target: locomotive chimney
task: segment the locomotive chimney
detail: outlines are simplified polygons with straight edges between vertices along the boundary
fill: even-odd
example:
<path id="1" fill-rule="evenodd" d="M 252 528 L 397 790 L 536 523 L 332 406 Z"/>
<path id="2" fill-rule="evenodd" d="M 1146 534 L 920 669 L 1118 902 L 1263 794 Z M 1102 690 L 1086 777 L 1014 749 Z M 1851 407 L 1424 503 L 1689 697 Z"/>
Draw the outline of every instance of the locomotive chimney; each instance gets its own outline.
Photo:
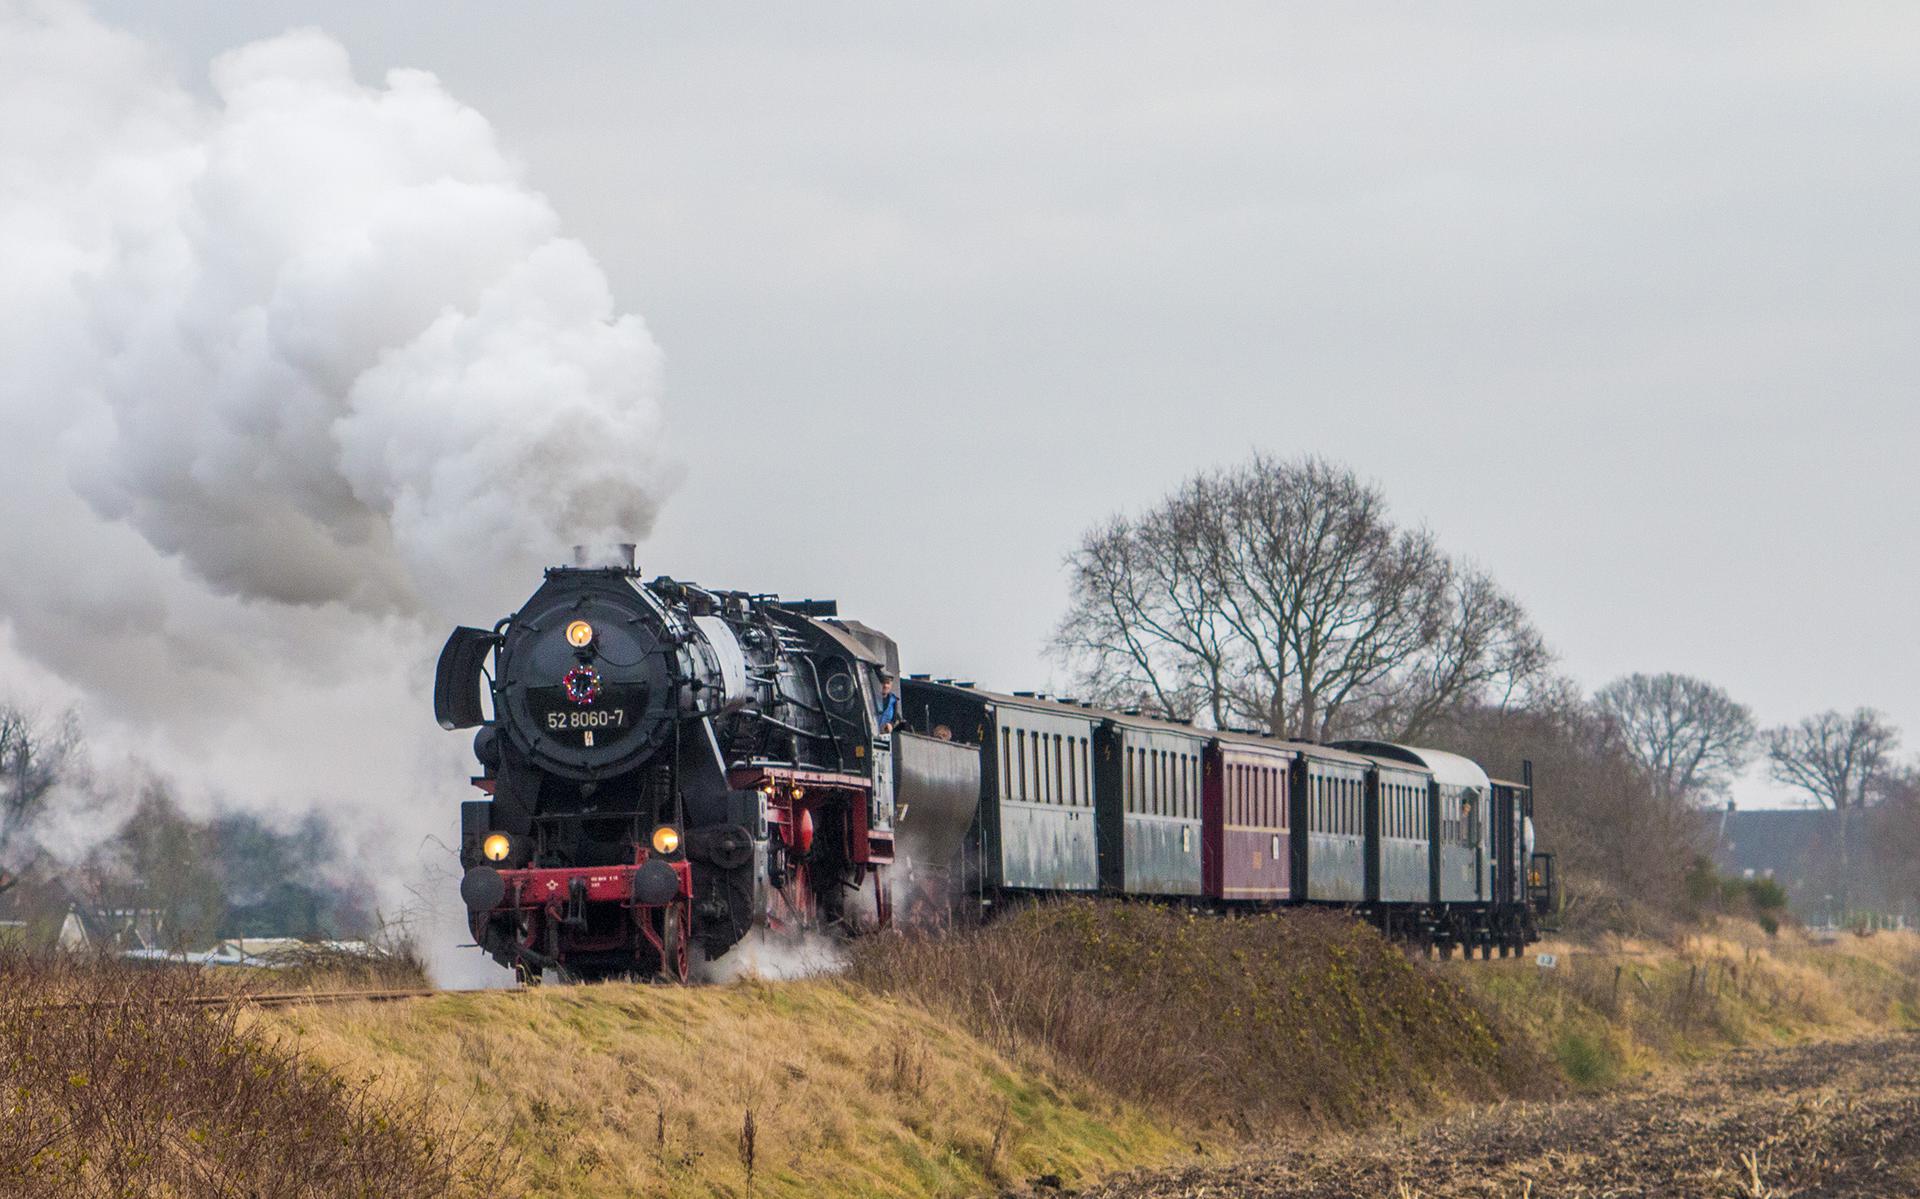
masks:
<path id="1" fill-rule="evenodd" d="M 596 545 L 577 544 L 572 547 L 573 565 L 577 568 L 617 568 L 631 573 L 635 571 L 635 554 L 637 543 L 617 543 Z"/>

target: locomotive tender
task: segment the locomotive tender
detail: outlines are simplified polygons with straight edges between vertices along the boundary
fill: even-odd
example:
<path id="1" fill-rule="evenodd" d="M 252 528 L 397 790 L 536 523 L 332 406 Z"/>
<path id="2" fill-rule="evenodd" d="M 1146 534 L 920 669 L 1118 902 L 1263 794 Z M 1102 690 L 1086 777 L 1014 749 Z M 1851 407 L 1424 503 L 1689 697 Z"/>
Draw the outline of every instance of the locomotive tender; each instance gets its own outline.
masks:
<path id="1" fill-rule="evenodd" d="M 614 564 L 555 567 L 521 609 L 490 629 L 456 628 L 436 668 L 435 716 L 445 729 L 474 728 L 482 799 L 462 803 L 461 890 L 476 943 L 522 976 L 688 978 L 690 945 L 718 958 L 755 928 L 861 930 L 891 923 L 895 895 L 963 917 L 1027 897 L 1090 893 L 1180 901 L 1224 909 L 1307 903 L 1353 907 L 1392 934 L 1438 947 L 1513 953 L 1538 936 L 1536 919 L 1552 905 L 1552 856 L 1532 854 L 1530 782 L 1495 782 L 1465 757 L 1372 741 L 1326 746 L 1214 730 L 1025 693 L 1006 695 L 916 675 L 903 684 L 903 717 L 920 732 L 880 729 L 875 716 L 879 679 L 899 677 L 896 643 L 875 629 L 838 617 L 836 604 L 706 588 L 665 578 L 642 582 L 626 545 Z"/>

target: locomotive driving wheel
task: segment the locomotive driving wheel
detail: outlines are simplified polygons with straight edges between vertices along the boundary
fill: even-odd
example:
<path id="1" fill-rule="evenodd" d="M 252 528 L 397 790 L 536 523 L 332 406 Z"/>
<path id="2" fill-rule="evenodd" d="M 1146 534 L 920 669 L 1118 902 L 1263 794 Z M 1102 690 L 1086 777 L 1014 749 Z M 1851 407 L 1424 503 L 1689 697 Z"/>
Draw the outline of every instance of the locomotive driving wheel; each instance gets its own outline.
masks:
<path id="1" fill-rule="evenodd" d="M 659 980 L 683 984 L 687 982 L 689 973 L 684 907 L 677 901 L 666 906 L 662 914 L 662 927 L 660 943 L 661 968 L 658 975 Z"/>

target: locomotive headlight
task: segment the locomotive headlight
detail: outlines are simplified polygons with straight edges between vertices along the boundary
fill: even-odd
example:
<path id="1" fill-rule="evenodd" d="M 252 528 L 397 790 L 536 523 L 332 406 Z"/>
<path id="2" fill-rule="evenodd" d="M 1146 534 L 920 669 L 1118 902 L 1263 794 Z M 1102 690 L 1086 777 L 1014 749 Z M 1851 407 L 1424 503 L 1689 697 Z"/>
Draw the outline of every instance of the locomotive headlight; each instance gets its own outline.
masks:
<path id="1" fill-rule="evenodd" d="M 565 632 L 566 638 L 573 647 L 583 649 L 591 644 L 595 635 L 593 627 L 586 620 L 575 620 L 568 624 Z"/>
<path id="2" fill-rule="evenodd" d="M 663 855 L 669 855 L 677 851 L 681 842 L 680 832 L 672 826 L 664 825 L 655 829 L 652 835 L 651 842 L 655 851 Z"/>
<path id="3" fill-rule="evenodd" d="M 485 838 L 481 847 L 483 856 L 494 863 L 503 861 L 511 854 L 512 844 L 511 840 L 505 833 L 494 833 Z"/>

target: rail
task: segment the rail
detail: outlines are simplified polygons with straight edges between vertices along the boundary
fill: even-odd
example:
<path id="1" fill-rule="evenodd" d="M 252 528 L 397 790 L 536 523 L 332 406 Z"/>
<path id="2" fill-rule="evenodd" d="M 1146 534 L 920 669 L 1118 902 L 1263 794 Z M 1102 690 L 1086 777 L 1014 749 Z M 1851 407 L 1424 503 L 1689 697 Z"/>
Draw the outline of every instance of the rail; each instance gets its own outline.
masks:
<path id="1" fill-rule="evenodd" d="M 400 989 L 396 990 L 320 991 L 184 996 L 156 1001 L 168 1006 L 203 1007 L 228 1007 L 247 1006 L 265 1008 L 289 1007 L 304 1004 L 320 1005 L 351 1002 L 390 1002 L 425 997 L 440 993 L 432 989 Z M 45 1003 L 32 1006 L 37 1011 L 62 1011 L 120 1006 L 130 1001 L 119 999 L 102 999 Z"/>

